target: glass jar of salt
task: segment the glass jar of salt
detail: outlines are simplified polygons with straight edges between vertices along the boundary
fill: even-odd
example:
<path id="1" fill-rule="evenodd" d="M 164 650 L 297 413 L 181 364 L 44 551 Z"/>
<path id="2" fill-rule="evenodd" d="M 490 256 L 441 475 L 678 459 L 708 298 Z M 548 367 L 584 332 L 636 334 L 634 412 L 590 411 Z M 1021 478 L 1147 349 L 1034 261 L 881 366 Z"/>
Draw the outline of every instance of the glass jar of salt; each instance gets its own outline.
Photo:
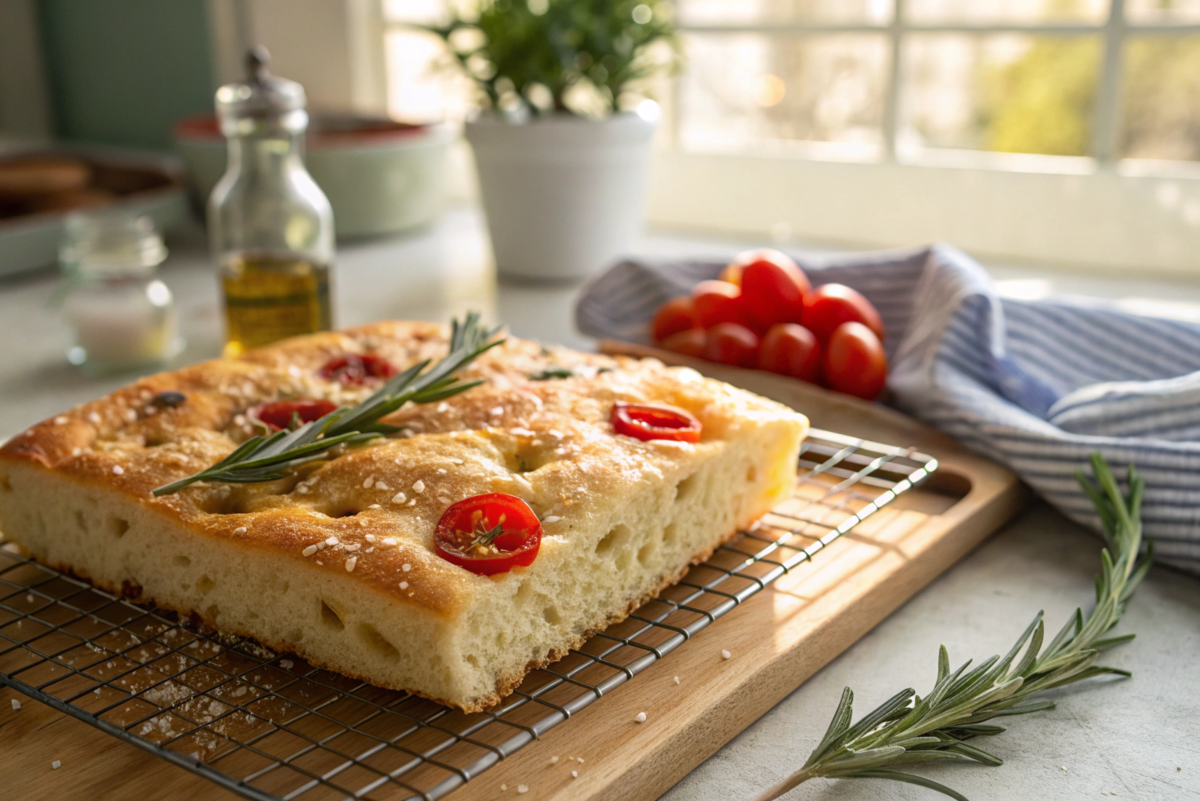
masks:
<path id="1" fill-rule="evenodd" d="M 159 366 L 180 352 L 184 343 L 178 333 L 176 310 L 171 290 L 154 275 L 168 252 L 151 219 L 112 212 L 70 215 L 67 219 L 65 237 L 59 252 L 60 266 L 68 283 L 64 311 L 74 333 L 74 343 L 68 352 L 68 360 L 92 374 Z"/>

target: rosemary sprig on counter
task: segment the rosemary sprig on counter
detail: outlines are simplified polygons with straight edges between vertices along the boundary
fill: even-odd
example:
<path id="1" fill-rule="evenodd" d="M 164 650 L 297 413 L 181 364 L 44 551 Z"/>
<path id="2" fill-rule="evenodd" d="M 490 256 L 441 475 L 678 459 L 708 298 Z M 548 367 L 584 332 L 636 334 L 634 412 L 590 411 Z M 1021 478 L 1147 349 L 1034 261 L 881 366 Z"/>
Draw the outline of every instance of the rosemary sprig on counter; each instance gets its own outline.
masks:
<path id="1" fill-rule="evenodd" d="M 408 402 L 421 404 L 437 402 L 470 389 L 483 382 L 461 380 L 453 375 L 483 353 L 505 341 L 492 339 L 499 330 L 480 327 L 479 314 L 471 312 L 462 323 L 453 320 L 449 355 L 427 371 L 431 360 L 422 361 L 395 376 L 376 392 L 356 406 L 339 408 L 314 421 L 270 434 L 252 437 L 219 462 L 200 472 L 152 490 L 155 496 L 170 494 L 199 481 L 226 483 L 254 483 L 284 478 L 297 466 L 321 458 L 336 446 L 360 444 L 374 438 L 397 432 L 398 427 L 378 422 Z"/>
<path id="2" fill-rule="evenodd" d="M 1003 760 L 967 742 L 976 737 L 1000 734 L 1005 728 L 984 721 L 1053 708 L 1052 701 L 1033 699 L 1034 695 L 1071 683 L 1103 675 L 1130 676 L 1126 670 L 1094 665 L 1100 652 L 1132 640 L 1134 635 L 1105 636 L 1122 617 L 1125 605 L 1147 573 L 1153 558 L 1152 542 L 1144 559 L 1138 559 L 1142 538 L 1140 512 L 1144 483 L 1132 466 L 1128 471 L 1129 495 L 1123 496 L 1112 472 L 1099 454 L 1092 454 L 1091 461 L 1097 484 L 1079 472 L 1078 477 L 1100 516 L 1107 545 L 1101 552 L 1102 571 L 1096 580 L 1096 605 L 1086 619 L 1080 608 L 1044 649 L 1045 629 L 1040 611 L 1005 657 L 993 656 L 968 672 L 969 661 L 952 672 L 946 647 L 940 647 L 936 683 L 925 698 L 906 688 L 851 726 L 853 692 L 847 687 L 825 735 L 802 768 L 755 800 L 766 801 L 778 798 L 800 784 L 812 778 L 872 778 L 893 780 L 926 787 L 961 801 L 968 801 L 963 795 L 935 781 L 899 769 L 912 764 L 942 760 L 964 760 L 997 767 Z M 1028 642 L 1023 657 L 1016 659 Z"/>

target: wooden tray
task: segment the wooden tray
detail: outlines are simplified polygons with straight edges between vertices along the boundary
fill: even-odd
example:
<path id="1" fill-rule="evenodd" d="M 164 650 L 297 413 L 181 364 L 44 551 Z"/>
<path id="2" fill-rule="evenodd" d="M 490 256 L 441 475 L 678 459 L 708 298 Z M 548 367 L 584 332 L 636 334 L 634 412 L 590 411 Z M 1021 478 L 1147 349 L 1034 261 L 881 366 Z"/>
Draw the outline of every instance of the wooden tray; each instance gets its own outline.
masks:
<path id="1" fill-rule="evenodd" d="M 450 796 L 454 801 L 478 801 L 516 795 L 517 786 L 526 785 L 529 799 L 655 799 L 984 539 L 1023 506 L 1026 493 L 1013 474 L 916 421 L 885 408 L 774 375 L 711 364 L 626 343 L 605 342 L 605 352 L 659 356 L 782 401 L 806 413 L 816 427 L 896 445 L 912 446 L 939 459 L 940 466 L 933 479 L 867 519 L 819 554 L 813 563 L 786 575 L 602 701 L 587 708 Z M 119 786 L 121 798 L 234 798 L 227 790 L 3 687 L 0 691 L 0 761 L 9 797 L 79 799 L 109 796 Z M 20 699 L 24 709 L 12 711 L 10 698 Z M 648 715 L 644 724 L 634 722 L 639 711 Z"/>

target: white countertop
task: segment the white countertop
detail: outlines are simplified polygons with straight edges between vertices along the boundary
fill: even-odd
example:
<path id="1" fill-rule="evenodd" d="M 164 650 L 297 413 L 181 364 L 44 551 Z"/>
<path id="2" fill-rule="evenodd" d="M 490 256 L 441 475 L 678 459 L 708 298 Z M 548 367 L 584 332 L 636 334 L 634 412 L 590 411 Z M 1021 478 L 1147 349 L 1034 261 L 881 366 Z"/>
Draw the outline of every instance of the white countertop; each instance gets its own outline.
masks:
<path id="1" fill-rule="evenodd" d="M 1077 605 L 1090 603 L 1100 541 L 1038 502 L 1029 509 L 690 774 L 665 796 L 670 801 L 728 801 L 751 798 L 801 765 L 822 734 L 846 684 L 854 688 L 859 716 L 907 685 L 926 693 L 935 675 L 938 644 L 947 644 L 953 663 L 1005 651 L 1038 609 L 1045 609 L 1049 628 L 1058 628 Z M 1138 639 L 1108 654 L 1105 663 L 1133 671 L 1132 680 L 1094 681 L 1061 691 L 1057 710 L 1009 719 L 1009 732 L 979 743 L 1006 761 L 999 769 L 958 764 L 920 770 L 975 800 L 1025 798 L 1200 799 L 1200 580 L 1165 569 L 1155 569 L 1132 601 L 1119 632 L 1137 632 Z M 508 324 L 514 335 L 585 348 L 592 344 L 573 329 L 573 300 L 578 288 L 497 284 L 478 213 L 465 209 L 450 212 L 433 230 L 405 238 L 354 244 L 339 249 L 335 289 L 337 325 L 348 326 L 388 317 L 444 321 L 470 308 Z M 56 282 L 52 273 L 0 282 L 0 324 L 9 350 L 0 363 L 0 436 L 9 435 L 44 417 L 117 388 L 131 377 L 86 378 L 64 360 L 69 332 L 49 303 Z M 1053 276 L 1029 268 L 993 268 L 1003 292 L 1028 296 L 1049 292 L 1102 295 L 1136 308 L 1183 315 L 1200 313 L 1200 286 L 1081 274 Z M 221 343 L 217 288 L 200 233 L 194 230 L 172 244 L 173 254 L 161 275 L 177 296 L 188 346 L 179 364 L 215 356 Z M 939 797 L 924 789 L 871 780 L 803 784 L 789 798 L 931 799 Z M 638 248 L 645 256 L 729 254 L 742 245 L 707 238 L 652 235 Z"/>

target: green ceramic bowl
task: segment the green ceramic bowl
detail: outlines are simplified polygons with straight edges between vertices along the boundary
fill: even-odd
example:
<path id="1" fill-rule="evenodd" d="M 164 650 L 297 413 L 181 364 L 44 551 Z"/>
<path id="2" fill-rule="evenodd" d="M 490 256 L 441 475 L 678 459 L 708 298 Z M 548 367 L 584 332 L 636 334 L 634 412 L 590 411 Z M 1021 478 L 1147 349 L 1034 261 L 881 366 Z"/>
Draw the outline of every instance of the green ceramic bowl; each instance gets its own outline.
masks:
<path id="1" fill-rule="evenodd" d="M 306 144 L 306 165 L 312 176 L 325 193 L 332 206 L 338 239 L 376 236 L 419 228 L 435 221 L 445 206 L 447 175 L 447 151 L 455 136 L 446 125 L 409 125 L 384 119 L 315 113 Z M 185 164 L 193 200 L 197 209 L 203 209 L 210 193 L 226 168 L 226 145 L 213 116 L 198 116 L 182 120 L 174 127 L 175 145 Z"/>

